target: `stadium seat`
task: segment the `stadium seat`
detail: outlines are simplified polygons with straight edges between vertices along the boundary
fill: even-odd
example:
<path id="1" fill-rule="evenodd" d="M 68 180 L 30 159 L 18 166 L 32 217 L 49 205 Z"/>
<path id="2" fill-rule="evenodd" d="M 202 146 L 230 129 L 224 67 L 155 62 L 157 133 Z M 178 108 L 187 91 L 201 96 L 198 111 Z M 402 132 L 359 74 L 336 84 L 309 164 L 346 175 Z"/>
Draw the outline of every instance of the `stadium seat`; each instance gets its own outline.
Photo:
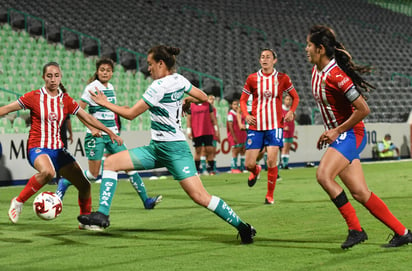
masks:
<path id="1" fill-rule="evenodd" d="M 264 9 L 256 9 L 257 1 L 191 1 L 177 0 L 171 4 L 166 1 L 120 1 L 114 9 L 106 3 L 101 3 L 102 7 L 110 8 L 109 14 L 102 8 L 86 15 L 85 10 L 93 9 L 92 3 L 82 2 L 82 9 L 73 9 L 78 3 L 77 1 L 59 2 L 45 0 L 40 3 L 33 1 L 9 1 L 3 6 L 34 14 L 46 22 L 46 39 L 39 38 L 47 41 L 60 42 L 60 27 L 64 26 L 100 39 L 104 54 L 114 58 L 116 48 L 121 47 L 145 54 L 152 45 L 161 43 L 180 47 L 179 66 L 187 67 L 222 79 L 225 85 L 231 84 L 237 89 L 243 85 L 247 75 L 259 69 L 258 56 L 260 48 L 270 47 L 278 51 L 279 59 L 278 70 L 287 72 L 299 89 L 303 101 L 300 106 L 309 108 L 314 104 L 310 92 L 310 72 L 311 66 L 307 61 L 303 48 L 307 31 L 315 16 L 321 21 L 327 22 L 334 18 L 333 26 L 340 38 L 359 62 L 372 64 L 376 71 L 369 78 L 372 83 L 388 80 L 378 73 L 382 71 L 396 72 L 412 75 L 412 69 L 410 63 L 410 45 L 408 28 L 412 23 L 411 16 L 397 14 L 363 0 L 332 1 L 318 0 L 315 5 L 312 1 L 278 1 L 276 5 L 269 5 Z M 14 31 L 6 25 L 1 27 L 1 34 L 12 38 L 0 44 L 14 49 L 14 45 L 21 43 L 18 38 L 23 33 Z M 129 17 L 125 20 L 117 20 L 132 10 L 139 10 L 139 14 L 151 14 L 154 16 L 138 17 Z M 386 92 L 406 85 L 406 80 L 401 79 L 393 84 L 382 88 Z M 82 60 L 75 65 L 76 70 L 84 68 L 92 73 L 94 69 L 94 61 L 87 61 L 87 65 L 83 67 Z M 39 54 L 55 50 L 52 46 L 45 47 L 41 44 L 35 44 L 30 48 L 41 48 Z M 67 10 L 65 14 L 56 18 L 49 16 L 53 9 Z M 144 59 L 139 65 L 143 73 L 148 77 Z M 131 55 L 129 68 L 134 68 L 135 57 Z M 398 99 L 408 99 L 405 93 L 399 93 Z M 17 24 L 19 14 L 14 14 L 13 24 Z M 162 33 L 153 32 L 152 28 L 163 28 Z M 403 112 L 411 111 L 412 100 Z M 65 44 L 70 37 L 69 33 L 64 32 Z M 139 91 L 145 87 L 138 79 Z M 116 22 L 107 27 L 107 19 Z M 189 78 L 196 86 L 198 78 Z M 41 57 L 37 62 L 43 63 L 45 59 Z M 134 87 L 132 83 L 128 82 L 129 89 Z M 232 93 L 225 95 L 231 100 Z M 185 39 L 181 38 L 181 33 L 185 33 Z M 60 46 L 68 55 L 72 54 Z M 295 16 L 289 16 L 292 9 Z M 154 7 L 157 12 L 152 14 Z M 244 14 L 248 14 L 247 21 Z M 207 86 L 206 91 L 211 92 Z"/>
<path id="2" fill-rule="evenodd" d="M 16 133 L 27 133 L 29 131 L 30 127 L 27 126 L 25 121 L 24 119 L 20 117 L 16 117 L 13 121 L 12 127 Z"/>

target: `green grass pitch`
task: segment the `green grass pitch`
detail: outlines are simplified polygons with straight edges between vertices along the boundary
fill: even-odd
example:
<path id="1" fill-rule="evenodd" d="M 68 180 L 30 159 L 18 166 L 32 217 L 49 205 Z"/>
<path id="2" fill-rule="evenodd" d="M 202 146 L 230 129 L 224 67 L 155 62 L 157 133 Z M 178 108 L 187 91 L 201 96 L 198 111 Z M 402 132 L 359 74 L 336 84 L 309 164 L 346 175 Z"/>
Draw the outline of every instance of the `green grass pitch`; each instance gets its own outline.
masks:
<path id="1" fill-rule="evenodd" d="M 209 192 L 224 199 L 243 220 L 253 225 L 258 231 L 253 245 L 240 245 L 236 230 L 209 211 L 193 203 L 176 182 L 170 178 L 163 180 L 144 180 L 150 195 L 163 194 L 163 201 L 153 210 L 145 210 L 135 191 L 127 181 L 120 181 L 113 202 L 111 213 L 111 226 L 103 232 L 91 232 L 77 229 L 77 218 L 78 213 L 77 190 L 71 186 L 64 199 L 62 215 L 53 221 L 43 221 L 36 217 L 32 209 L 33 196 L 25 205 L 18 224 L 14 225 L 8 220 L 7 213 L 11 198 L 19 193 L 22 187 L 8 187 L 0 189 L 0 270 L 123 270 L 330 270 L 411 270 L 412 245 L 385 250 L 381 245 L 387 243 L 390 230 L 376 219 L 362 206 L 349 197 L 357 212 L 362 226 L 369 235 L 369 240 L 348 250 L 342 250 L 339 245 L 346 239 L 347 229 L 344 220 L 315 179 L 315 168 L 295 168 L 280 171 L 282 179 L 275 188 L 275 205 L 264 205 L 267 173 L 263 171 L 255 187 L 249 188 L 246 183 L 248 174 L 233 174 L 221 173 L 215 176 L 202 176 L 203 183 Z M 391 211 L 398 217 L 405 226 L 412 228 L 412 161 L 363 164 L 369 188 L 386 202 Z M 93 200 L 93 209 L 97 210 L 99 184 L 92 184 Z M 47 185 L 41 191 L 55 191 L 56 185 Z"/>

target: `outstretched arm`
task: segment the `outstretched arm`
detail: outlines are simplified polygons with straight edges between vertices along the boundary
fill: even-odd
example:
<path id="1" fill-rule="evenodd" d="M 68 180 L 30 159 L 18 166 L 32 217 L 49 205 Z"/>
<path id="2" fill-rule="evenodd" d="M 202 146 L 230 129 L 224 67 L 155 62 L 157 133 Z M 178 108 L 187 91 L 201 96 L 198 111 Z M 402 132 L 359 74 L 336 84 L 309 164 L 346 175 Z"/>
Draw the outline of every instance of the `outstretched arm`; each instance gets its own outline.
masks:
<path id="1" fill-rule="evenodd" d="M 142 99 L 139 100 L 133 107 L 129 108 L 124 106 L 120 106 L 110 103 L 107 99 L 107 98 L 102 91 L 101 91 L 96 88 L 96 92 L 90 91 L 91 98 L 98 104 L 102 106 L 107 108 L 113 112 L 129 120 L 131 120 L 135 118 L 144 112 L 149 109 L 149 105 Z"/>
<path id="2" fill-rule="evenodd" d="M 0 107 L 0 117 L 5 115 L 11 112 L 17 111 L 22 109 L 22 108 L 18 102 L 16 101 L 13 102 L 7 105 Z"/>
<path id="3" fill-rule="evenodd" d="M 77 117 L 84 123 L 88 123 L 89 125 L 94 127 L 107 133 L 110 137 L 113 143 L 115 141 L 117 142 L 119 146 L 123 144 L 123 140 L 117 135 L 115 134 L 108 128 L 95 118 L 89 114 L 84 111 L 84 110 L 80 108 L 77 114 Z"/>

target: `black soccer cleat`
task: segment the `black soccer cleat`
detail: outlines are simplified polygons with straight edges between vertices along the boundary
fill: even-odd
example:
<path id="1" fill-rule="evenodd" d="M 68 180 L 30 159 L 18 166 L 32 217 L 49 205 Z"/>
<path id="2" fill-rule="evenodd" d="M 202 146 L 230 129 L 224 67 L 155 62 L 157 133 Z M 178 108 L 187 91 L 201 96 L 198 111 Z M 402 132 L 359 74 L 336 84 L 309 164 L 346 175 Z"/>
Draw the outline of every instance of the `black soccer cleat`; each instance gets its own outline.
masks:
<path id="1" fill-rule="evenodd" d="M 87 215 L 82 215 L 78 216 L 78 220 L 81 224 L 91 226 L 97 226 L 102 228 L 106 228 L 110 226 L 110 223 L 109 216 L 104 214 L 100 212 L 92 212 L 91 214 Z"/>
<path id="2" fill-rule="evenodd" d="M 408 230 L 408 232 L 404 235 L 395 234 L 388 244 L 383 245 L 383 247 L 387 248 L 403 246 L 403 245 L 407 245 L 408 243 L 412 243 L 412 234 L 410 230 Z"/>
<path id="3" fill-rule="evenodd" d="M 347 249 L 354 246 L 355 245 L 363 242 L 366 240 L 368 240 L 368 237 L 366 233 L 362 227 L 362 231 L 353 230 L 349 230 L 348 232 L 348 236 L 346 240 L 341 246 L 342 249 Z"/>
<path id="4" fill-rule="evenodd" d="M 246 223 L 246 227 L 240 230 L 239 229 L 238 236 L 240 235 L 241 239 L 241 244 L 250 244 L 254 242 L 254 236 L 256 235 L 256 231 L 253 226 L 249 225 L 251 224 Z"/>

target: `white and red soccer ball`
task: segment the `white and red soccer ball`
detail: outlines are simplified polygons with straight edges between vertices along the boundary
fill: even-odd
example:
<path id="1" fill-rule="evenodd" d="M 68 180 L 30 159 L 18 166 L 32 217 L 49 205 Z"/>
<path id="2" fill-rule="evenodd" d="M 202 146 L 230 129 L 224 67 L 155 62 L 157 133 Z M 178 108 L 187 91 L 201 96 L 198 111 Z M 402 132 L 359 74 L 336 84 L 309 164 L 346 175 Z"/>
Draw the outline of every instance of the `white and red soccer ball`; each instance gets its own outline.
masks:
<path id="1" fill-rule="evenodd" d="M 43 192 L 38 195 L 35 198 L 33 202 L 33 209 L 37 216 L 42 219 L 45 220 L 52 220 L 59 216 L 61 214 L 62 210 L 62 202 L 58 196 L 55 193 L 51 192 Z"/>

